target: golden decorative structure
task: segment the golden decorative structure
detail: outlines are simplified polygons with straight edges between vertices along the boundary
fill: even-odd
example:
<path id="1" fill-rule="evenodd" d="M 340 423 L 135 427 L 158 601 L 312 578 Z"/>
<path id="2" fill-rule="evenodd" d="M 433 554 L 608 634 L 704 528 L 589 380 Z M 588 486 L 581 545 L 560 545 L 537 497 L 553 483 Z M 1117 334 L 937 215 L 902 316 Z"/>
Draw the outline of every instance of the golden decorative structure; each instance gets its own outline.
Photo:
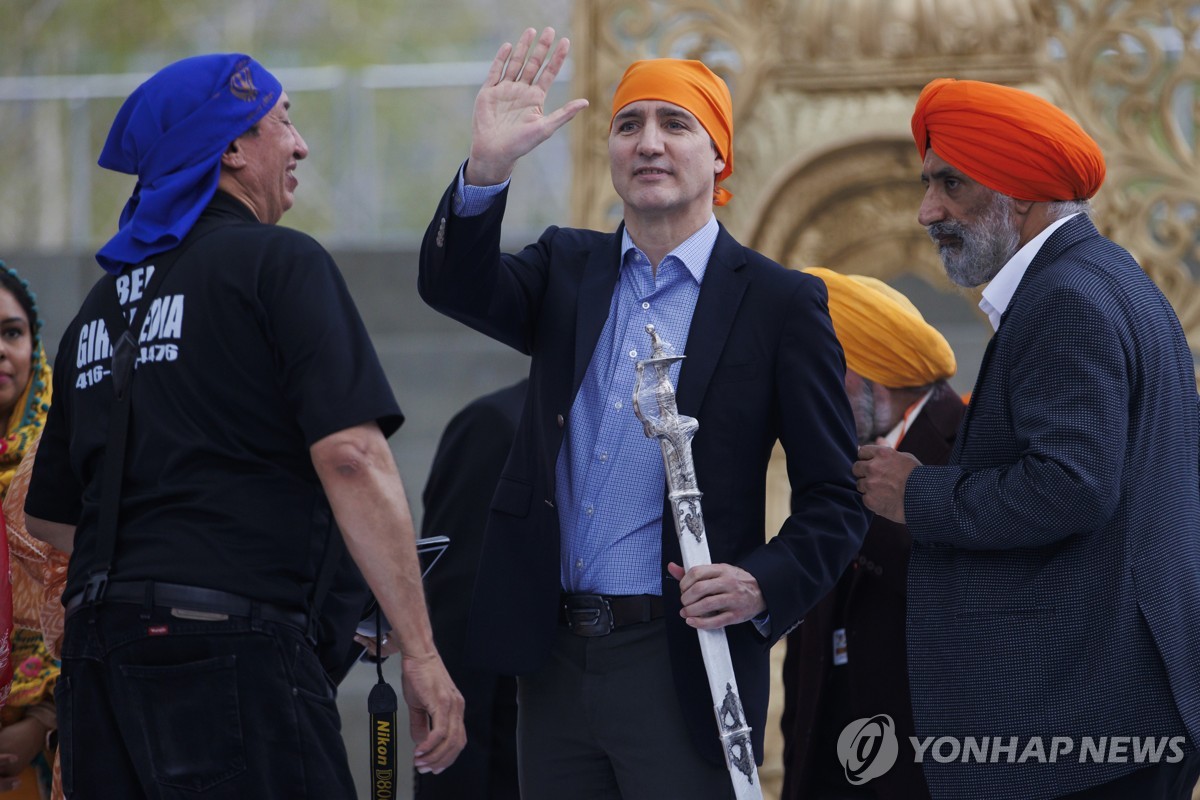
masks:
<path id="1" fill-rule="evenodd" d="M 1200 8 L 1197 3 L 1170 0 L 577 0 L 573 22 L 574 95 L 587 97 L 597 112 L 583 115 L 570 126 L 575 169 L 571 201 L 575 224 L 609 231 L 620 221 L 621 209 L 609 177 L 606 139 L 612 91 L 631 60 L 665 56 L 702 59 L 730 83 L 735 107 L 735 173 L 725 184 L 736 199 L 716 213 L 741 242 L 795 268 L 815 264 L 887 280 L 914 273 L 936 286 L 949 283 L 915 214 L 920 201 L 919 162 L 908 125 L 920 87 L 935 77 L 973 78 L 1017 86 L 1044 96 L 1072 114 L 1105 150 L 1109 177 L 1094 203 L 1099 228 L 1132 252 L 1176 308 L 1195 354 L 1200 358 L 1200 159 L 1196 148 L 1200 118 Z M 781 779 L 776 716 L 761 776 L 767 796 L 776 796 Z M 788 485 L 780 470 L 772 470 L 768 530 L 776 530 L 787 507 Z M 771 693 L 776 713 L 781 690 L 775 685 Z"/>
<path id="2" fill-rule="evenodd" d="M 742 242 L 790 266 L 822 265 L 890 280 L 908 272 L 945 285 L 942 269 L 915 217 L 920 194 L 919 167 L 908 121 L 919 89 L 934 77 L 949 76 L 1007 83 L 1041 94 L 1072 113 L 1105 149 L 1109 178 L 1095 201 L 1097 225 L 1133 253 L 1175 306 L 1194 349 L 1200 355 L 1200 179 L 1197 149 L 1200 14 L 1195 3 L 1178 0 L 741 0 L 579 0 L 573 22 L 575 71 L 573 96 L 586 96 L 599 112 L 581 116 L 571 128 L 575 173 L 571 199 L 575 224 L 609 230 L 620 220 L 620 206 L 609 179 L 606 144 L 609 101 L 625 67 L 635 58 L 670 56 L 702 59 L 731 84 L 735 109 L 735 173 L 725 184 L 737 198 L 717 214 Z"/>
<path id="3" fill-rule="evenodd" d="M 1044 76 L 1052 99 L 1070 112 L 1099 143 L 1106 155 L 1108 170 L 1106 185 L 1097 198 L 1097 223 L 1106 234 L 1129 250 L 1166 294 L 1180 318 L 1194 353 L 1200 353 L 1200 154 L 1197 149 L 1200 120 L 1200 8 L 1193 2 L 1162 0 L 1155 2 L 1090 2 L 1086 0 L 1059 0 L 1038 10 L 1049 28 L 1048 42 L 1063 55 Z"/>

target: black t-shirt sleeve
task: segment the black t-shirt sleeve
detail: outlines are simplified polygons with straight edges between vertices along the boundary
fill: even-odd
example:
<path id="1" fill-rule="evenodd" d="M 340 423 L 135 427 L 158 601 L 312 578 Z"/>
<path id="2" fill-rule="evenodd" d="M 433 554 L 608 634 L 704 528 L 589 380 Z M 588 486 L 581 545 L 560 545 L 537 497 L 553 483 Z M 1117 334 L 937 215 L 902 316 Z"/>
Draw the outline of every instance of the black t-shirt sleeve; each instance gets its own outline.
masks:
<path id="1" fill-rule="evenodd" d="M 72 467 L 69 450 L 70 436 L 66 407 L 72 387 L 65 385 L 71 375 L 67 365 L 73 350 L 69 343 L 77 339 L 76 325 L 71 325 L 67 330 L 58 349 L 58 358 L 53 370 L 53 398 L 32 470 L 30 486 L 26 497 L 25 510 L 27 515 L 63 524 L 77 525 L 81 511 L 83 487 Z"/>
<path id="2" fill-rule="evenodd" d="M 337 431 L 375 420 L 387 437 L 404 421 L 375 350 L 343 278 L 331 256 L 320 245 L 306 237 L 294 237 L 290 247 L 276 249 L 277 256 L 264 266 L 260 287 L 266 323 L 276 351 L 278 372 L 283 392 L 309 445 Z"/>

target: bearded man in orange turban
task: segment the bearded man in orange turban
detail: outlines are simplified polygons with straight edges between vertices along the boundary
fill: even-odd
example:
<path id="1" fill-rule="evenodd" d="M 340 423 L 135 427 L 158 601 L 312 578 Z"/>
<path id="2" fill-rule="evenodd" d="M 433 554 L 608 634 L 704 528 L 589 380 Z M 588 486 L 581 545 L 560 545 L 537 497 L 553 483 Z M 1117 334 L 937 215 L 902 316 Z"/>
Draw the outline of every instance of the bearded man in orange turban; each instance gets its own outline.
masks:
<path id="1" fill-rule="evenodd" d="M 614 91 L 608 138 L 612 183 L 622 203 L 623 222 L 614 233 L 553 227 L 517 255 L 502 254 L 499 247 L 508 182 L 516 163 L 588 104 L 577 99 L 550 113 L 544 109 L 545 95 L 567 55 L 568 42 L 529 29 L 515 45 L 503 45 L 476 100 L 470 156 L 442 199 L 422 247 L 419 289 L 428 304 L 533 357 L 524 413 L 491 507 L 467 633 L 467 649 L 485 670 L 518 675 L 520 789 L 523 798 L 730 798 L 731 786 L 695 629 L 724 629 L 757 760 L 761 759 L 768 690 L 769 650 L 831 587 L 860 545 L 868 521 L 850 471 L 855 451 L 854 420 L 843 386 L 844 362 L 828 314 L 823 283 L 741 246 L 717 221 L 713 210 L 732 196 L 721 184 L 734 173 L 732 97 L 725 82 L 699 61 L 651 59 L 631 65 Z M 712 563 L 683 571 L 660 446 L 647 437 L 630 404 L 638 360 L 650 356 L 649 323 L 687 359 L 672 369 L 679 411 L 700 421 L 692 449 Z M 764 542 L 766 469 L 777 438 L 787 453 L 793 512 L 770 542 Z"/>
<path id="2" fill-rule="evenodd" d="M 926 191 L 918 216 L 937 245 L 949 277 L 964 286 L 989 282 L 980 305 L 997 331 L 988 348 L 954 452 L 946 466 L 923 465 L 910 455 L 877 445 L 863 446 L 854 470 L 869 508 L 907 526 L 913 540 L 908 587 L 908 657 L 918 748 L 933 798 L 1190 798 L 1200 770 L 1200 538 L 1200 421 L 1193 360 L 1176 315 L 1162 294 L 1127 252 L 1101 235 L 1089 220 L 1088 202 L 1104 180 L 1104 160 L 1095 142 L 1062 111 L 1030 93 L 985 83 L 940 79 L 922 91 L 911 122 Z M 969 735 L 1015 748 L 948 761 L 951 740 L 961 747 Z M 1140 753 L 1096 752 L 1097 742 L 1137 743 Z M 941 751 L 921 750 L 941 741 Z"/>

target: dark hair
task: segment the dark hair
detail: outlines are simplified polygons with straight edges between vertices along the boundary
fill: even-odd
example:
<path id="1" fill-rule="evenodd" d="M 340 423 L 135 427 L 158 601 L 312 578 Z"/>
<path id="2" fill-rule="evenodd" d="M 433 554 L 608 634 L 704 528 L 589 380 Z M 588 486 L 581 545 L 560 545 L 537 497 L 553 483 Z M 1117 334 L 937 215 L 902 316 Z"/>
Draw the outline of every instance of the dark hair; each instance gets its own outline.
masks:
<path id="1" fill-rule="evenodd" d="M 0 287 L 9 291 L 16 299 L 26 314 L 29 323 L 30 331 L 36 343 L 39 339 L 40 327 L 36 298 L 27 281 L 21 277 L 15 270 L 0 261 Z"/>

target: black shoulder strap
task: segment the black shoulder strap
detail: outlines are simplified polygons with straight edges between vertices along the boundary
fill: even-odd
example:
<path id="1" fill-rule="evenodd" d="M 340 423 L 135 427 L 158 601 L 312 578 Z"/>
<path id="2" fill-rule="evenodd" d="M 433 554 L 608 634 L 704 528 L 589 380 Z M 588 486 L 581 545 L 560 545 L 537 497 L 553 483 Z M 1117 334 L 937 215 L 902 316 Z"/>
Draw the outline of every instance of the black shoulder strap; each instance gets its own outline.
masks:
<path id="1" fill-rule="evenodd" d="M 183 251 L 178 248 L 156 258 L 151 276 L 138 305 L 131 310 L 129 321 L 123 314 L 116 289 L 116 278 L 105 283 L 103 314 L 113 353 L 111 372 L 114 398 L 110 413 L 108 437 L 103 467 L 98 525 L 97 568 L 90 574 L 84 590 L 84 602 L 94 602 L 102 598 L 106 588 L 115 550 L 121 485 L 123 481 L 131 396 L 131 384 L 139 350 L 137 337 L 134 333 L 158 294 L 165 275 Z"/>

